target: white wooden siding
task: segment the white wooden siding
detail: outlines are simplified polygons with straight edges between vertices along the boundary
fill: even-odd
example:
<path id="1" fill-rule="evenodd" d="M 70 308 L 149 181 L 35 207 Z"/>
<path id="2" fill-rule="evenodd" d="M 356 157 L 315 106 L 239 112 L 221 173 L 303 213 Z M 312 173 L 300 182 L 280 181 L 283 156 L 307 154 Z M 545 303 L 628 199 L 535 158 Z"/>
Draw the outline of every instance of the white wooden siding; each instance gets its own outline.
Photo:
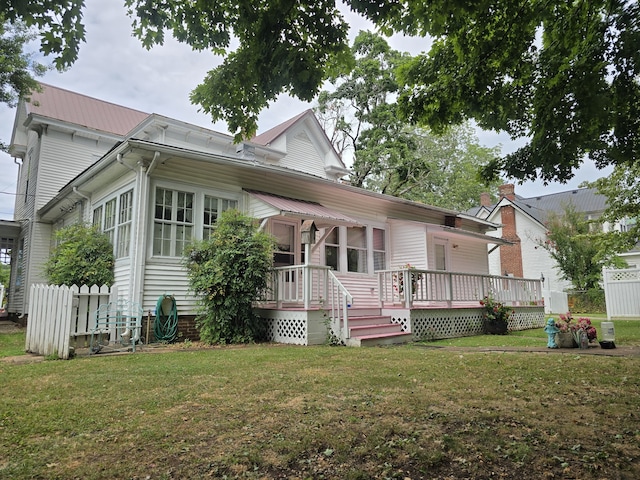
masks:
<path id="1" fill-rule="evenodd" d="M 418 268 L 426 269 L 428 265 L 426 254 L 426 233 L 425 226 L 417 223 L 394 220 L 389 222 L 389 244 L 387 247 L 389 258 L 389 268 L 393 269 L 408 264 Z"/>
<path id="2" fill-rule="evenodd" d="M 281 166 L 305 172 L 327 179 L 324 162 L 305 133 L 301 132 L 293 137 L 288 138 L 287 147 L 287 155 L 277 163 Z"/>
<path id="3" fill-rule="evenodd" d="M 378 288 L 378 279 L 376 274 L 375 276 L 364 274 L 342 274 L 336 273 L 336 276 L 353 297 L 353 308 L 372 308 L 379 307 Z"/>
<path id="4" fill-rule="evenodd" d="M 130 286 L 131 272 L 130 267 L 131 263 L 129 258 L 116 259 L 114 270 L 114 283 L 117 285 L 120 296 L 129 300 L 135 301 L 131 293 L 131 284 Z"/>
<path id="5" fill-rule="evenodd" d="M 41 136 L 40 157 L 40 162 L 38 175 L 37 208 L 42 207 L 57 194 L 60 189 L 88 167 L 97 161 L 114 144 L 105 142 L 93 141 L 79 136 L 74 138 L 69 134 L 59 132 L 49 129 L 47 134 Z"/>
<path id="6" fill-rule="evenodd" d="M 188 279 L 184 268 L 179 261 L 174 261 L 173 263 L 151 260 L 147 262 L 144 277 L 145 290 L 142 305 L 145 313 L 149 310 L 154 311 L 159 297 L 166 294 L 175 296 L 179 316 L 180 315 L 192 315 L 196 313 L 196 299 L 189 290 Z"/>
<path id="7" fill-rule="evenodd" d="M 455 272 L 459 272 L 481 274 L 488 274 L 489 270 L 486 246 L 485 242 L 472 241 L 453 238 L 450 241 L 450 271 Z"/>

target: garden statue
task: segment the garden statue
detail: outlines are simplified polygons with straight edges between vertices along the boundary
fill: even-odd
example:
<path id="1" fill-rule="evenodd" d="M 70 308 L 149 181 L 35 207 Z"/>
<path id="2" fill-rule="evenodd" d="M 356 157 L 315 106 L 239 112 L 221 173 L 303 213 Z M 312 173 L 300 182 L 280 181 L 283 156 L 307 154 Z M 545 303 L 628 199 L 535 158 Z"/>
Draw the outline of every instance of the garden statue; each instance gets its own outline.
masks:
<path id="1" fill-rule="evenodd" d="M 545 327 L 544 330 L 548 337 L 547 348 L 558 348 L 555 339 L 556 334 L 560 331 L 555 325 L 555 322 L 553 318 L 549 318 Z"/>

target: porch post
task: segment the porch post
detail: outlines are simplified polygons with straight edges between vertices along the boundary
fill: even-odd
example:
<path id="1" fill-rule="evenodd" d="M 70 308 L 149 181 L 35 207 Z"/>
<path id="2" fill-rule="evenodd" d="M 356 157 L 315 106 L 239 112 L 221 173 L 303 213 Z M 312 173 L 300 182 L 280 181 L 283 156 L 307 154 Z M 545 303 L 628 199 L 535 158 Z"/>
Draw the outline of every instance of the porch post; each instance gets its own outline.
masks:
<path id="1" fill-rule="evenodd" d="M 303 268 L 303 288 L 304 308 L 309 310 L 310 304 L 310 287 L 311 283 L 309 263 L 310 247 L 309 243 L 305 243 L 305 264 Z"/>

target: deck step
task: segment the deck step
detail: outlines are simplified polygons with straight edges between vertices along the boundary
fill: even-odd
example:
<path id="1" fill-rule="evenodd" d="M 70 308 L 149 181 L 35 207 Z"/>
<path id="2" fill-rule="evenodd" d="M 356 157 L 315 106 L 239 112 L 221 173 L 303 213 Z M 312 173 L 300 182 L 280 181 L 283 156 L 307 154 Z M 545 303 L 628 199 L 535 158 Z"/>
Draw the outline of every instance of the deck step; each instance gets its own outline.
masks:
<path id="1" fill-rule="evenodd" d="M 371 335 L 352 337 L 346 341 L 347 346 L 359 347 L 385 345 L 402 344 L 411 341 L 412 337 L 412 333 L 403 332 L 398 333 L 394 333 Z"/>
<path id="2" fill-rule="evenodd" d="M 381 323 L 379 324 L 371 324 L 356 326 L 349 325 L 350 337 L 360 337 L 373 335 L 380 334 L 402 333 L 402 324 L 386 323 Z"/>
<path id="3" fill-rule="evenodd" d="M 412 335 L 402 331 L 402 325 L 398 323 L 393 323 L 390 316 L 384 316 L 379 314 L 372 314 L 368 311 L 367 314 L 353 317 L 349 316 L 348 325 L 350 338 L 346 342 L 348 346 L 363 346 L 386 345 L 392 344 L 405 343 L 411 340 Z"/>

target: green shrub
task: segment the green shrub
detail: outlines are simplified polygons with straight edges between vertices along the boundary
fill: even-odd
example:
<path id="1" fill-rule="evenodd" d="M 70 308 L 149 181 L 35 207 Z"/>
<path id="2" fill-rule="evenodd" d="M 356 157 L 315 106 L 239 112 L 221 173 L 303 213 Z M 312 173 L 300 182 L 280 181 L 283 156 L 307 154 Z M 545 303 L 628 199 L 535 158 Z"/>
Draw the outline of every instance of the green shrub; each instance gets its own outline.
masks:
<path id="1" fill-rule="evenodd" d="M 195 242 L 185 249 L 185 258 L 191 290 L 199 297 L 200 309 L 196 324 L 200 332 L 200 339 L 206 343 L 245 343 L 266 339 L 266 323 L 254 314 L 252 304 L 267 287 L 267 280 L 273 266 L 273 253 L 275 244 L 271 236 L 258 230 L 254 220 L 235 210 L 229 210 L 222 213 L 217 222 L 217 226 L 209 239 L 199 242 Z"/>
<path id="2" fill-rule="evenodd" d="M 45 265 L 45 275 L 50 283 L 58 285 L 112 285 L 114 281 L 114 275 L 113 271 L 114 263 L 113 247 L 107 235 L 103 234 L 97 227 L 81 224 L 76 224 L 64 228 L 56 232 L 57 245 L 53 250 L 49 259 Z"/>
<path id="3" fill-rule="evenodd" d="M 606 306 L 604 290 L 598 288 L 595 288 L 584 291 L 571 291 L 567 293 L 571 311 L 575 313 L 606 313 Z"/>

